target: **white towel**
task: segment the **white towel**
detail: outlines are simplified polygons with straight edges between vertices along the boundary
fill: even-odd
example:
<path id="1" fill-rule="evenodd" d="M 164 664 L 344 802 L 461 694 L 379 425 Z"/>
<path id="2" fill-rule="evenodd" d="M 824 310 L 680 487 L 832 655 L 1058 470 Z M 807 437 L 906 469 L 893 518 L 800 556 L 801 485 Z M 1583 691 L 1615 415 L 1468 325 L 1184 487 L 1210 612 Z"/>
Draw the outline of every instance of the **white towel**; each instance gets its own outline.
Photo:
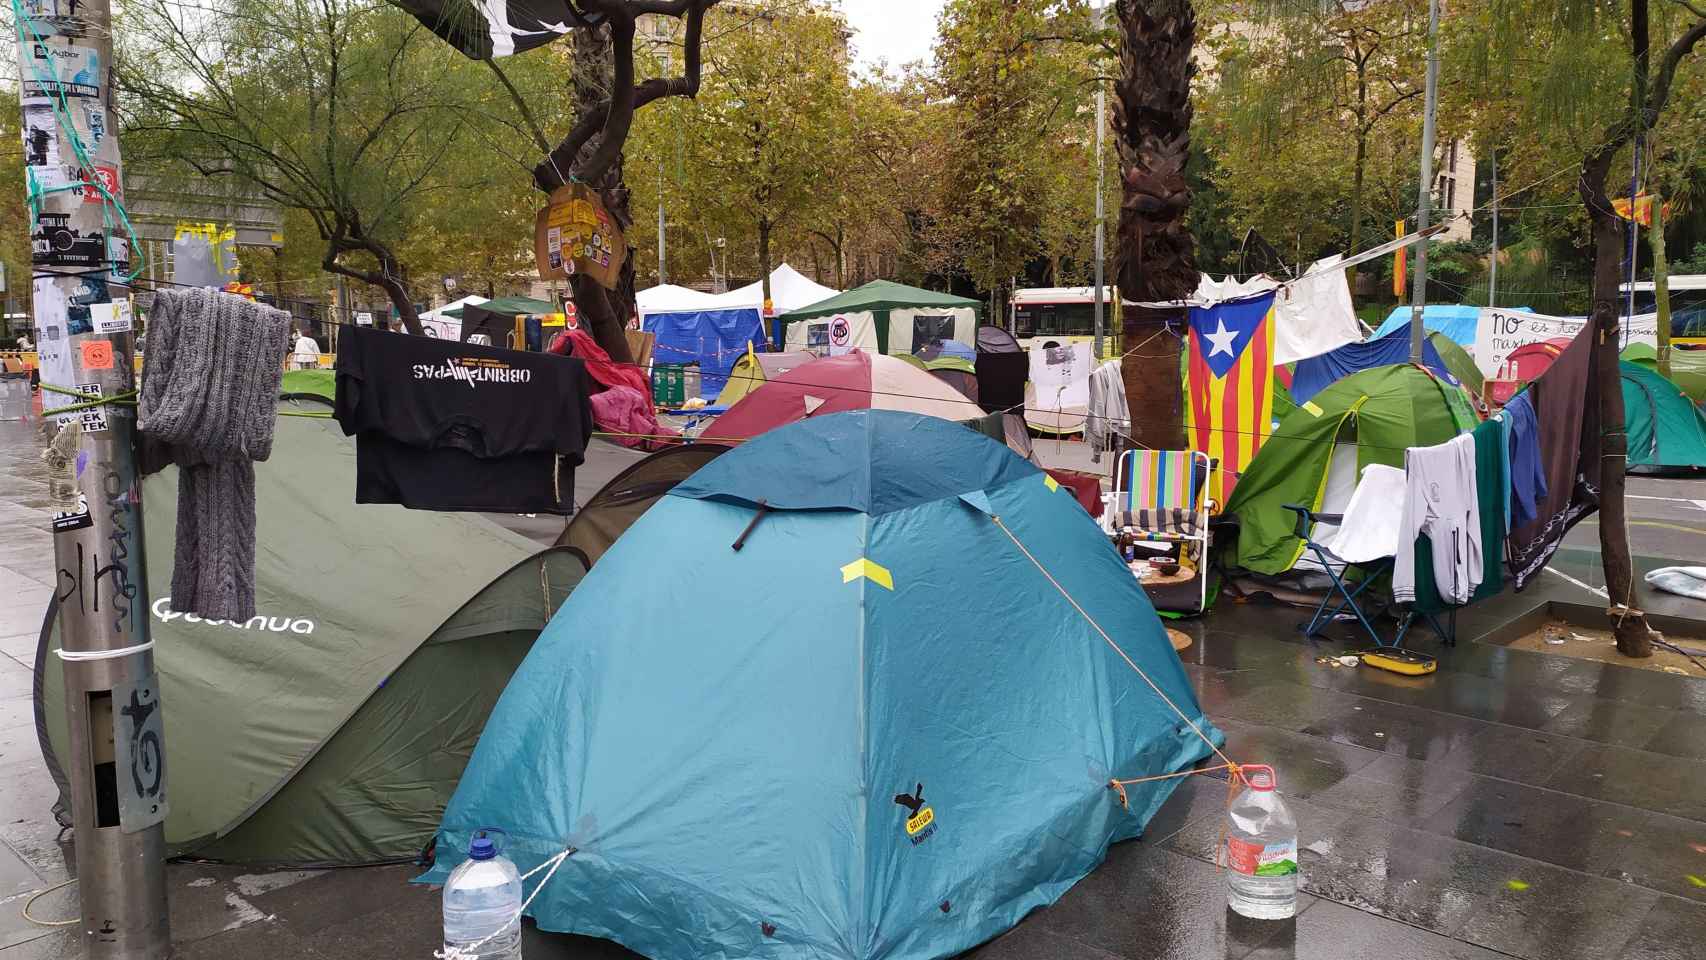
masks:
<path id="1" fill-rule="evenodd" d="M 1336 556 L 1350 563 L 1365 563 L 1394 556 L 1398 548 L 1406 482 L 1405 472 L 1401 469 L 1383 464 L 1372 464 L 1366 467 L 1344 513 L 1344 519 L 1335 537 L 1325 545 Z"/>

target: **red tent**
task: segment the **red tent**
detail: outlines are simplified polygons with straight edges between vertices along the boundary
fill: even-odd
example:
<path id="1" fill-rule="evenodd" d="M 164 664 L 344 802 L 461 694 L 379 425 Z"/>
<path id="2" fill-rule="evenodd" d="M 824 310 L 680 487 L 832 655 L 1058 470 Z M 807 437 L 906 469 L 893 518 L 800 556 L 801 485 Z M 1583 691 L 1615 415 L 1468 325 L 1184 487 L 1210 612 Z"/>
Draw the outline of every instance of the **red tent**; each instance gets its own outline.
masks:
<path id="1" fill-rule="evenodd" d="M 902 410 L 958 421 L 983 417 L 982 408 L 932 375 L 894 357 L 856 350 L 841 356 L 815 360 L 792 369 L 752 391 L 706 428 L 700 439 L 715 441 L 745 439 L 812 416 L 866 408 Z"/>

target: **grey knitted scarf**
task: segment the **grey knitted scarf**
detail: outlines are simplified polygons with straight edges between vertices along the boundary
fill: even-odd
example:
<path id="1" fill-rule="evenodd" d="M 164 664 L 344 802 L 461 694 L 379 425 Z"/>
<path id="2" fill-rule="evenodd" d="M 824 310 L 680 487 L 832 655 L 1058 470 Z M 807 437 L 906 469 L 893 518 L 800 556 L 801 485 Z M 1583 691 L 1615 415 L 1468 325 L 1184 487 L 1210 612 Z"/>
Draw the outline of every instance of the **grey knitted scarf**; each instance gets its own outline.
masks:
<path id="1" fill-rule="evenodd" d="M 139 403 L 139 428 L 147 438 L 167 445 L 171 460 L 179 466 L 179 489 L 171 596 L 171 609 L 212 619 L 243 621 L 255 616 L 255 463 L 270 457 L 278 392 L 291 324 L 289 314 L 237 296 L 206 289 L 156 292 L 147 325 L 147 345 Z"/>

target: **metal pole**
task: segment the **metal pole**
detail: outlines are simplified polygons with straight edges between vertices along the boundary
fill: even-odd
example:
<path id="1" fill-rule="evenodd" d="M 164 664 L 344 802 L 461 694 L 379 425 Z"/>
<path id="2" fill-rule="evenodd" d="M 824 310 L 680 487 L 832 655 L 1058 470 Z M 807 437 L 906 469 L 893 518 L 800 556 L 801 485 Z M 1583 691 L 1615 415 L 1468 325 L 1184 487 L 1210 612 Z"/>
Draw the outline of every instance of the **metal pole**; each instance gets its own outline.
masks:
<path id="1" fill-rule="evenodd" d="M 663 192 L 664 186 L 664 163 L 660 153 L 658 185 L 659 184 L 657 217 L 658 229 L 658 284 L 661 285 L 667 282 L 666 277 L 666 224 L 664 198 Z"/>
<path id="2" fill-rule="evenodd" d="M 1104 312 L 1105 284 L 1104 266 L 1105 232 L 1104 168 L 1105 84 L 1099 80 L 1097 85 L 1096 114 L 1095 159 L 1097 169 L 1095 207 L 1096 228 L 1094 247 L 1094 284 L 1093 329 L 1094 333 L 1093 358 L 1098 360 L 1102 357 L 1105 327 Z M 1103 25 L 1106 5 L 1096 8 L 1096 20 L 1098 28 Z"/>
<path id="3" fill-rule="evenodd" d="M 1439 0 L 1430 0 L 1424 119 L 1420 162 L 1417 233 L 1425 231 L 1430 223 L 1433 158 L 1437 107 L 1439 9 Z M 1425 334 L 1423 323 L 1426 289 L 1427 238 L 1416 242 L 1416 266 L 1412 280 L 1412 321 L 1410 335 L 1410 360 L 1414 363 L 1421 363 Z"/>
<path id="4" fill-rule="evenodd" d="M 1626 300 L 1626 317 L 1631 318 L 1635 315 L 1635 285 L 1637 277 L 1639 224 L 1637 207 L 1643 143 L 1643 134 L 1637 131 L 1632 152 L 1632 176 L 1630 188 L 1629 248 L 1628 294 Z M 1623 337 L 1627 341 L 1629 324 L 1623 324 L 1621 330 Z M 1625 344 L 1619 344 L 1620 349 Z"/>
<path id="5" fill-rule="evenodd" d="M 169 955 L 163 828 L 166 800 L 161 699 L 150 642 L 141 491 L 134 460 L 135 407 L 112 402 L 56 415 L 50 474 L 55 572 L 69 745 L 66 761 L 73 817 L 83 953 L 90 960 L 155 960 Z M 78 4 L 46 4 L 48 12 L 75 10 L 70 17 L 20 18 L 18 53 L 25 126 L 40 148 L 26 158 L 27 180 L 39 206 L 32 225 L 35 324 L 41 349 L 41 384 L 111 398 L 132 395 L 136 388 L 132 325 L 125 290 L 129 258 L 142 255 L 98 187 L 60 189 L 51 185 L 83 181 L 105 185 L 105 197 L 122 197 L 118 128 L 113 110 L 109 0 L 83 0 Z M 50 410 L 85 403 L 84 399 L 47 390 L 44 403 Z"/>
<path id="6" fill-rule="evenodd" d="M 1499 228 L 1500 224 L 1499 211 L 1498 177 L 1496 147 L 1491 151 L 1492 183 L 1492 235 L 1489 274 L 1488 307 L 1496 307 L 1496 289 L 1499 247 Z"/>

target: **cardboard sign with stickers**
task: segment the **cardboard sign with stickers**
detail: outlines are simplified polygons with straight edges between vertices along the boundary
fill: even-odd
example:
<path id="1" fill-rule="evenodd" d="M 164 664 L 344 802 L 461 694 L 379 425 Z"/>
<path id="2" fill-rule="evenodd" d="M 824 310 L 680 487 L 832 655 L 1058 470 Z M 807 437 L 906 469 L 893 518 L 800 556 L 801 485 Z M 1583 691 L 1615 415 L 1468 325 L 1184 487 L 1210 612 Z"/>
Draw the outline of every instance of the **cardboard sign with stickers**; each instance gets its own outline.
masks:
<path id="1" fill-rule="evenodd" d="M 606 289 L 615 289 L 627 252 L 625 239 L 620 228 L 593 191 L 581 184 L 570 184 L 553 191 L 546 206 L 536 217 L 535 247 L 536 265 L 542 279 L 567 279 L 577 273 L 587 274 Z"/>

